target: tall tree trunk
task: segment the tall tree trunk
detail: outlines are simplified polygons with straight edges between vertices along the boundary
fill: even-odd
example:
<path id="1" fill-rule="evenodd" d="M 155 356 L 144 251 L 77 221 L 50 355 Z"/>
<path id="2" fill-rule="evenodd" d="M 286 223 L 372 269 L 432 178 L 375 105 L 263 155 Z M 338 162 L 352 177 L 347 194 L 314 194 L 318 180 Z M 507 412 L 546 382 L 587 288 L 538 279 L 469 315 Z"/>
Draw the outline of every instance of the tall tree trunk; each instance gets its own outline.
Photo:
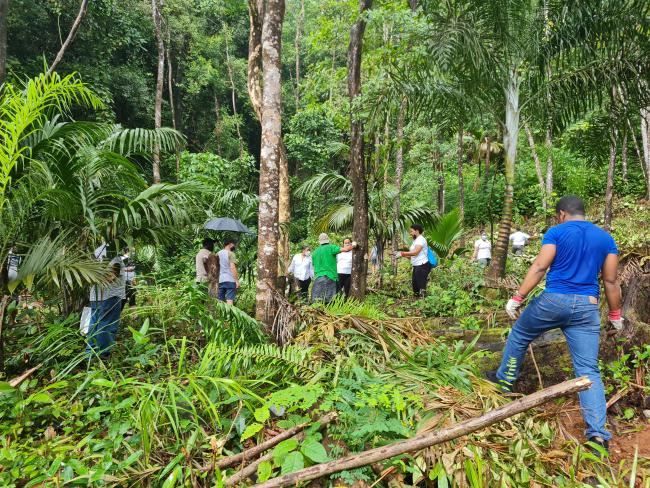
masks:
<path id="1" fill-rule="evenodd" d="M 290 197 L 289 174 L 288 161 L 284 144 L 280 141 L 280 148 L 279 187 L 279 236 L 278 251 L 279 255 L 278 264 L 278 290 L 284 293 L 286 288 L 287 276 L 287 271 L 290 261 L 289 222 L 290 224 Z"/>
<path id="2" fill-rule="evenodd" d="M 300 10 L 296 22 L 296 27 L 294 43 L 295 55 L 295 98 L 296 110 L 298 110 L 300 99 L 300 86 L 301 60 L 300 56 L 302 33 L 302 27 L 304 20 L 305 11 L 304 6 L 304 0 L 300 0 Z"/>
<path id="3" fill-rule="evenodd" d="M 404 154 L 403 150 L 404 134 L 404 125 L 407 100 L 404 96 L 401 101 L 398 116 L 396 135 L 396 169 L 395 178 L 396 196 L 394 201 L 393 216 L 393 221 L 397 222 L 401 214 L 401 194 L 404 163 Z M 397 233 L 394 233 L 391 238 L 392 258 L 392 269 L 393 275 L 397 275 L 397 263 L 396 254 L 399 244 Z"/>
<path id="4" fill-rule="evenodd" d="M 505 271 L 510 231 L 512 226 L 515 176 L 515 165 L 517 153 L 517 145 L 519 130 L 519 89 L 520 81 L 518 75 L 518 67 L 514 65 L 510 67 L 505 96 L 506 100 L 505 115 L 505 130 L 503 139 L 505 158 L 505 191 L 500 225 L 497 239 L 488 273 L 489 277 L 494 279 L 505 276 Z"/>
<path id="5" fill-rule="evenodd" d="M 457 166 L 458 188 L 459 214 L 461 222 L 464 222 L 464 216 L 465 194 L 464 181 L 463 168 L 464 150 L 463 137 L 464 133 L 462 125 L 458 128 L 457 139 Z M 464 238 L 461 237 L 461 246 L 464 246 Z"/>
<path id="6" fill-rule="evenodd" d="M 613 209 L 612 205 L 613 201 L 614 185 L 614 178 L 616 161 L 617 145 L 617 133 L 616 129 L 612 129 L 610 137 L 610 156 L 607 177 L 605 201 L 604 220 L 604 227 L 608 232 L 611 228 Z"/>
<path id="7" fill-rule="evenodd" d="M 275 318 L 276 312 L 271 287 L 276 285 L 278 273 L 279 207 L 280 171 L 282 154 L 281 107 L 281 46 L 282 26 L 285 8 L 284 0 L 268 0 L 263 17 L 262 36 L 262 60 L 263 86 L 261 116 L 261 139 L 259 193 L 258 256 L 256 303 L 256 317 L 270 329 Z"/>
<path id="8" fill-rule="evenodd" d="M 250 26 L 249 37 L 248 67 L 247 78 L 247 83 L 249 95 L 253 109 L 258 120 L 261 121 L 262 93 L 262 89 L 260 80 L 261 76 L 262 62 L 262 21 L 264 14 L 264 0 L 248 0 Z"/>
<path id="9" fill-rule="evenodd" d="M 168 87 L 168 95 L 172 121 L 172 126 L 174 130 L 177 130 L 176 110 L 173 92 L 173 70 L 170 52 L 170 47 L 171 43 L 169 31 L 168 30 L 166 36 L 167 42 L 165 48 L 165 54 L 167 62 L 168 81 L 167 79 Z M 175 150 L 176 168 L 176 181 L 180 182 L 180 153 L 177 145 Z"/>
<path id="10" fill-rule="evenodd" d="M 622 178 L 623 182 L 627 183 L 628 179 L 628 142 L 627 144 L 628 137 L 628 133 L 625 129 L 623 136 L 621 152 L 622 172 Z"/>
<path id="11" fill-rule="evenodd" d="M 551 122 L 549 121 L 546 132 L 545 141 L 545 146 L 547 153 L 546 180 L 546 198 L 547 208 L 551 203 L 551 199 L 553 192 L 554 181 L 553 180 L 553 160 L 552 151 L 553 147 Z M 547 228 L 551 226 L 553 217 L 551 212 L 547 212 L 545 216 L 545 223 Z"/>
<path id="12" fill-rule="evenodd" d="M 89 0 L 82 0 L 79 11 L 66 39 L 63 43 L 50 67 L 47 71 L 47 75 L 52 74 L 62 59 L 67 49 L 74 39 L 83 19 L 87 12 Z M 4 44 L 6 47 L 6 40 Z M 6 37 L 6 30 L 5 35 Z"/>
<path id="13" fill-rule="evenodd" d="M 445 212 L 445 189 L 444 164 L 440 150 L 439 142 L 436 137 L 434 140 L 434 149 L 432 155 L 434 172 L 436 175 L 437 182 L 436 195 L 435 197 L 437 210 L 439 215 L 443 215 Z"/>
<path id="14" fill-rule="evenodd" d="M 540 189 L 542 206 L 545 218 L 546 218 L 548 206 L 545 181 L 542 171 L 541 162 L 538 154 L 536 148 L 533 135 L 528 123 L 524 123 L 524 127 L 525 131 L 533 159 Z"/>
<path id="15" fill-rule="evenodd" d="M 361 66 L 363 37 L 366 23 L 363 14 L 372 6 L 372 0 L 359 0 L 359 17 L 352 26 L 350 32 L 350 39 L 347 56 L 348 82 L 348 91 L 351 109 L 350 162 L 350 175 L 353 191 L 353 237 L 359 246 L 353 252 L 351 287 L 351 295 L 360 300 L 364 298 L 366 290 L 367 269 L 368 231 L 369 230 L 368 215 L 367 175 L 364 162 L 363 139 L 363 127 L 362 122 L 358 120 L 355 108 L 355 99 L 361 94 Z"/>
<path id="16" fill-rule="evenodd" d="M 4 84 L 6 77 L 7 47 L 7 18 L 9 6 L 9 0 L 0 0 L 0 85 Z"/>
<path id="17" fill-rule="evenodd" d="M 485 137 L 486 147 L 485 168 L 484 175 L 485 182 L 489 181 L 490 166 L 491 154 L 491 138 L 489 135 Z"/>
<path id="18" fill-rule="evenodd" d="M 643 155 L 643 164 L 646 182 L 646 200 L 650 201 L 650 107 L 641 108 L 640 115 L 641 113 L 641 131 Z"/>
<path id="19" fill-rule="evenodd" d="M 160 129 L 162 125 L 162 108 L 164 79 L 165 61 L 165 48 L 162 27 L 162 14 L 163 0 L 152 0 L 152 11 L 154 23 L 158 54 L 157 80 L 156 85 L 154 119 L 154 129 Z M 157 184 L 161 182 L 160 163 L 160 148 L 158 143 L 156 142 L 153 149 L 152 161 L 153 183 Z"/>
<path id="20" fill-rule="evenodd" d="M 636 155 L 644 176 L 644 180 L 647 182 L 650 182 L 650 180 L 646 172 L 646 169 L 643 157 L 633 128 L 629 119 L 627 119 L 627 126 L 628 132 L 632 140 L 635 150 Z M 650 192 L 650 189 L 647 190 Z"/>

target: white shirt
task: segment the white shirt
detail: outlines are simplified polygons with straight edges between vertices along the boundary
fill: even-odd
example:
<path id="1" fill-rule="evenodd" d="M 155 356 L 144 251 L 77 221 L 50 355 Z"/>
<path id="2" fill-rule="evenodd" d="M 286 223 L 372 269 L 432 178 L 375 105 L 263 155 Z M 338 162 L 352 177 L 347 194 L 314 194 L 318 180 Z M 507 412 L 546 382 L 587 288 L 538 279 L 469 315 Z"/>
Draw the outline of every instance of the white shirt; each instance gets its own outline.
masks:
<path id="1" fill-rule="evenodd" d="M 126 297 L 125 287 L 126 281 L 126 274 L 124 265 L 121 257 L 117 256 L 110 261 L 109 266 L 112 267 L 117 263 L 120 267 L 120 273 L 118 277 L 103 287 L 99 287 L 98 285 L 91 287 L 89 301 L 99 301 L 106 300 L 113 297 L 118 297 L 122 299 Z"/>
<path id="2" fill-rule="evenodd" d="M 304 281 L 308 279 L 313 278 L 314 274 L 312 260 L 311 256 L 305 256 L 301 253 L 297 253 L 293 258 L 288 269 L 289 273 L 294 275 L 297 280 Z"/>
<path id="3" fill-rule="evenodd" d="M 351 274 L 352 266 L 352 252 L 342 252 L 336 255 L 337 269 L 337 273 L 342 274 Z"/>
<path id="4" fill-rule="evenodd" d="M 488 240 L 478 239 L 475 243 L 475 248 L 478 249 L 477 259 L 491 259 L 491 244 Z"/>
<path id="5" fill-rule="evenodd" d="M 421 246 L 420 252 L 416 255 L 411 257 L 410 259 L 412 266 L 419 266 L 424 264 L 428 262 L 428 257 L 427 252 L 428 248 L 428 244 L 423 235 L 419 235 L 412 243 L 409 249 L 411 252 L 415 250 L 416 246 Z"/>
<path id="6" fill-rule="evenodd" d="M 517 231 L 510 235 L 509 240 L 512 241 L 513 246 L 524 246 L 530 237 L 529 235 L 521 231 Z"/>

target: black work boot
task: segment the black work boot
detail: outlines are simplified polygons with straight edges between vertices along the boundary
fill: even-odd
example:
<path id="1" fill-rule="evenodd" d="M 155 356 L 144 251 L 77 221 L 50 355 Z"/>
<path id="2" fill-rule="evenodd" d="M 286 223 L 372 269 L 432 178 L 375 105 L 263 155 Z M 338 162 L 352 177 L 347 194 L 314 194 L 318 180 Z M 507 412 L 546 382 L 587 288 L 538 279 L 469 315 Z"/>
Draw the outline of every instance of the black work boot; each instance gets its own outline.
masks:
<path id="1" fill-rule="evenodd" d="M 594 455 L 602 457 L 603 453 L 602 454 L 601 450 L 595 448 L 592 444 L 598 446 L 604 450 L 608 455 L 609 451 L 609 445 L 608 441 L 598 436 L 593 436 L 588 439 L 587 448 L 591 450 Z"/>

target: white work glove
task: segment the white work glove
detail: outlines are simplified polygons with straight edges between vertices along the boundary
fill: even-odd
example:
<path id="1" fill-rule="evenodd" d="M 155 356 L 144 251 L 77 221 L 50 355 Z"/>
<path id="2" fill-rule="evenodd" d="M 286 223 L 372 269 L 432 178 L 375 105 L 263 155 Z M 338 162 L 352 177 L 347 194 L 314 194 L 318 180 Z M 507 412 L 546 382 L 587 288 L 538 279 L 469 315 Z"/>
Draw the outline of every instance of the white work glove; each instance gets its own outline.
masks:
<path id="1" fill-rule="evenodd" d="M 514 295 L 506 304 L 506 311 L 508 315 L 511 319 L 516 320 L 519 314 L 519 309 L 521 306 L 524 298 L 518 295 Z"/>
<path id="2" fill-rule="evenodd" d="M 614 328 L 618 331 L 622 330 L 624 326 L 624 319 L 621 314 L 621 310 L 619 308 L 618 310 L 610 311 L 608 315 L 608 319 Z"/>

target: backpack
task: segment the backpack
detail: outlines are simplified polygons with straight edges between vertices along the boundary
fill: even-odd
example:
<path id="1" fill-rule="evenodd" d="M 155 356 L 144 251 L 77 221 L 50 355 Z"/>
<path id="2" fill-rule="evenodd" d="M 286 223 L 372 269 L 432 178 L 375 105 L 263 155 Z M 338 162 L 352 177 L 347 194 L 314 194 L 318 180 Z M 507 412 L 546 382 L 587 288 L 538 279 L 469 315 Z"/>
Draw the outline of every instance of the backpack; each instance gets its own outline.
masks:
<path id="1" fill-rule="evenodd" d="M 428 261 L 432 268 L 434 268 L 438 266 L 438 259 L 436 255 L 431 248 L 432 247 L 427 247 L 427 253 Z"/>

